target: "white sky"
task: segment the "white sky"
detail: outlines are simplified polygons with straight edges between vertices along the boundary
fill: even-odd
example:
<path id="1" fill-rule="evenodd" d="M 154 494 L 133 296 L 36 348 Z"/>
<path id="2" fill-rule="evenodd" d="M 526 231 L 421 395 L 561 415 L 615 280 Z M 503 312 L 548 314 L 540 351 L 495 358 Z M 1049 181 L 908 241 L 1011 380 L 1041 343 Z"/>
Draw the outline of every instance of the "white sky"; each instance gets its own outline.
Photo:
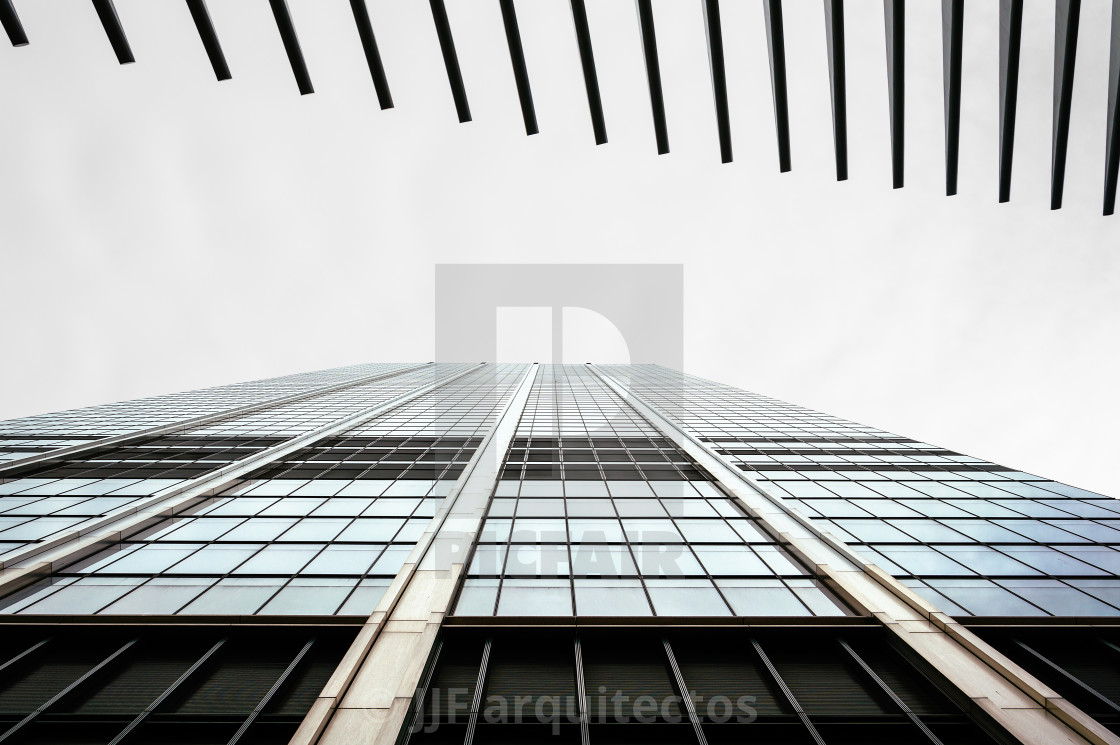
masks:
<path id="1" fill-rule="evenodd" d="M 380 112 L 345 1 L 291 0 L 293 13 L 317 93 L 299 97 L 266 0 L 210 0 L 211 11 L 235 79 L 217 84 L 184 4 L 176 0 L 116 0 L 138 64 L 119 68 L 88 0 L 16 0 L 32 45 L 17 50 L 1 43 L 0 208 L 4 364 L 0 365 L 0 418 L 363 361 L 431 359 L 433 265 L 442 262 L 664 262 L 685 264 L 687 371 L 1118 496 L 1116 417 L 1120 412 L 1120 219 L 1100 217 L 1109 16 L 1105 1 L 1084 4 L 1065 209 L 1048 211 L 1053 4 L 1027 3 L 1013 202 L 997 206 L 997 3 L 967 5 L 961 195 L 944 198 L 939 2 L 908 2 L 907 188 L 890 190 L 882 2 L 848 0 L 851 181 L 834 182 L 821 2 L 786 2 L 794 172 L 778 175 L 761 2 L 723 3 L 735 163 L 720 165 L 699 1 L 654 0 L 673 154 L 656 157 L 633 2 L 588 0 L 610 143 L 594 147 L 567 2 L 539 0 L 517 4 L 542 134 L 525 138 L 496 1 L 448 1 L 475 122 L 457 125 L 427 3 L 371 0 L 371 11 L 397 108 Z"/>

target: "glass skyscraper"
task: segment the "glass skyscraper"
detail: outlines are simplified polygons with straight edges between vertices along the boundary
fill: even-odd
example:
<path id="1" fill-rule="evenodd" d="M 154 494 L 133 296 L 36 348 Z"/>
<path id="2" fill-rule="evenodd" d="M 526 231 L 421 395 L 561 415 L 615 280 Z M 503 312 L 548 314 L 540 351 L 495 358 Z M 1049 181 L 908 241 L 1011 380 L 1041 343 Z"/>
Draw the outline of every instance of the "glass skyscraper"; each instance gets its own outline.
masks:
<path id="1" fill-rule="evenodd" d="M 543 740 L 577 743 L 1119 743 L 1120 722 L 1120 501 L 810 410 L 653 365 L 428 364 L 361 365 L 0 422 L 0 743 L 477 743 Z"/>

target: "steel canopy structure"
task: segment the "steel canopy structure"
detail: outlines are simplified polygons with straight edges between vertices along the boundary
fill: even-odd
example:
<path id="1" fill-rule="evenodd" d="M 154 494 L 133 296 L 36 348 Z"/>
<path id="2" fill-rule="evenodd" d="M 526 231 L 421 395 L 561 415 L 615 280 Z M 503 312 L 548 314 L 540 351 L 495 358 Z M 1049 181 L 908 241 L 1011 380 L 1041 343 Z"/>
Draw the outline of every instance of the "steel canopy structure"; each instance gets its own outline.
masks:
<path id="1" fill-rule="evenodd" d="M 1055 0 L 1054 78 L 1051 159 L 1051 210 L 1062 207 L 1081 0 Z M 999 0 L 998 201 L 1010 201 L 1024 5 L 1023 0 Z M 962 56 L 965 0 L 942 0 L 945 155 L 945 194 L 957 194 L 961 120 Z M 905 39 L 906 29 L 905 0 L 884 0 L 892 186 L 900 189 L 905 183 Z M 847 180 L 848 168 L 844 0 L 823 0 L 837 181 Z M 781 0 L 761 1 L 766 34 L 780 172 L 792 169 L 783 6 Z M 733 161 L 732 132 L 722 26 L 719 0 L 701 0 L 710 68 L 721 162 Z M 1113 0 L 1106 119 L 1103 215 L 1114 214 L 1120 163 L 1120 132 L 1117 127 L 1120 80 L 1120 0 Z M 658 155 L 670 152 L 652 1 L 637 0 L 636 8 Z M 585 0 L 569 0 L 595 144 L 605 144 L 608 137 Z M 513 0 L 498 0 L 527 136 L 539 132 L 531 85 Z M 471 122 L 469 101 L 444 0 L 428 0 L 459 122 Z M 350 0 L 357 29 L 381 109 L 394 107 L 366 0 Z M 286 0 L 268 0 L 300 93 L 306 95 L 315 91 Z M 218 81 L 233 77 L 204 0 L 185 0 Z M 136 61 L 112 0 L 91 0 L 119 63 L 126 64 Z M 0 0 L 0 19 L 14 47 L 30 43 L 12 0 Z"/>

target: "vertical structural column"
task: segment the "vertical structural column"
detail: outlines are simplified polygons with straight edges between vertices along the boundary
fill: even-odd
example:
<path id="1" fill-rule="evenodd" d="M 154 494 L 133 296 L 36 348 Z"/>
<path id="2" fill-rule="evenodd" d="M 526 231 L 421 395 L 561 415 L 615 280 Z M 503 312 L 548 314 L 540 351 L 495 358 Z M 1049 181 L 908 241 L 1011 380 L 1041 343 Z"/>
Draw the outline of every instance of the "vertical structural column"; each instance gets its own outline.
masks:
<path id="1" fill-rule="evenodd" d="M 227 745 L 236 745 L 241 741 L 265 708 L 266 708 L 279 689 L 283 686 L 292 673 L 300 664 L 315 643 L 315 638 L 310 638 L 281 673 L 228 742 Z"/>
<path id="2" fill-rule="evenodd" d="M 312 94 L 314 90 L 298 39 L 292 18 L 286 0 L 270 0 L 270 5 L 288 58 L 301 95 Z"/>
<path id="3" fill-rule="evenodd" d="M 575 667 L 575 675 L 577 690 L 577 702 L 579 714 L 580 734 L 581 745 L 590 745 L 590 737 L 589 728 L 590 712 L 586 687 L 581 640 L 577 632 L 574 637 L 573 644 L 573 652 Z"/>
<path id="4" fill-rule="evenodd" d="M 123 65 L 135 62 L 134 56 L 126 37 L 117 12 L 112 0 L 93 0 L 93 5 L 112 46 L 119 63 Z"/>
<path id="5" fill-rule="evenodd" d="M 13 46 L 26 46 L 29 42 L 12 0 L 0 0 L 0 24 L 2 24 Z"/>
<path id="6" fill-rule="evenodd" d="M 1118 174 L 1120 170 L 1120 128 L 1116 125 L 1120 115 L 1120 52 L 1120 0 L 1113 0 L 1110 51 L 1110 61 L 1108 85 L 1108 98 L 1106 118 L 1106 160 L 1103 215 L 1114 215 L 1117 190 Z"/>
<path id="7" fill-rule="evenodd" d="M 187 5 L 218 81 L 230 80 L 232 76 L 216 33 L 215 29 L 204 0 L 187 0 Z"/>
<path id="8" fill-rule="evenodd" d="M 827 50 L 833 120 L 836 173 L 837 181 L 847 180 L 848 175 L 846 96 L 846 76 L 844 18 L 844 7 L 843 0 L 824 0 Z"/>
<path id="9" fill-rule="evenodd" d="M 1011 181 L 1017 99 L 1023 11 L 1023 0 L 1000 0 L 999 13 L 999 118 L 1000 122 L 999 143 L 999 203 L 1009 202 Z"/>
<path id="10" fill-rule="evenodd" d="M 0 664 L 0 673 L 24 659 L 34 654 L 45 646 L 51 641 L 50 636 L 35 643 L 23 651 L 19 653 Z"/>
<path id="11" fill-rule="evenodd" d="M 530 366 L 519 386 L 400 571 L 297 731 L 290 745 L 373 743 L 394 743 L 406 720 L 416 691 L 422 690 L 425 665 L 435 646 L 442 621 L 449 612 L 469 553 L 480 527 L 504 459 L 529 396 L 538 366 Z"/>
<path id="12" fill-rule="evenodd" d="M 483 702 L 482 697 L 487 681 L 489 662 L 493 644 L 492 637 L 488 637 L 484 644 L 478 673 L 472 698 L 466 735 L 464 737 L 464 745 L 471 745 L 477 729 L 478 719 L 481 712 Z"/>
<path id="13" fill-rule="evenodd" d="M 732 163 L 732 148 L 726 74 L 719 0 L 704 0 L 703 8 L 707 43 L 710 65 L 722 163 Z"/>
<path id="14" fill-rule="evenodd" d="M 528 136 L 539 132 L 526 63 L 513 0 L 499 0 L 507 42 L 509 50 L 526 132 Z"/>
<path id="15" fill-rule="evenodd" d="M 148 704 L 143 711 L 136 715 L 122 731 L 110 741 L 107 745 L 119 745 L 157 709 L 165 701 L 170 697 L 189 679 L 208 663 L 211 658 L 228 642 L 228 637 L 224 637 L 217 642 L 174 681 L 155 699 Z"/>
<path id="16" fill-rule="evenodd" d="M 1057 0 L 1056 4 L 1052 149 L 1051 209 L 1059 209 L 1062 205 L 1068 145 L 1069 131 L 1081 2 L 1077 0 Z"/>
<path id="17" fill-rule="evenodd" d="M 667 154 L 669 150 L 666 115 L 652 6 L 652 0 L 636 0 L 636 5 L 650 97 L 658 154 Z"/>
<path id="18" fill-rule="evenodd" d="M 393 108 L 393 102 L 386 75 L 377 44 L 368 9 L 364 0 L 351 0 L 351 8 L 375 89 L 380 108 L 384 110 Z"/>
<path id="19" fill-rule="evenodd" d="M 697 712 L 696 706 L 676 659 L 668 638 L 663 638 L 662 643 L 668 665 L 679 696 L 684 706 L 695 735 L 698 745 L 708 745 L 702 724 Z"/>
<path id="20" fill-rule="evenodd" d="M 458 117 L 460 123 L 466 123 L 472 119 L 452 33 L 444 0 L 430 0 L 430 6 L 436 31 L 442 54 Z"/>
<path id="21" fill-rule="evenodd" d="M 780 172 L 784 173 L 791 170 L 791 152 L 789 115 L 783 15 L 781 0 L 764 0 L 764 12 L 766 23 L 767 38 L 778 147 Z"/>
<path id="22" fill-rule="evenodd" d="M 606 144 L 607 140 L 605 121 L 591 39 L 585 0 L 570 0 L 570 3 L 579 53 L 595 140 L 596 145 Z"/>
<path id="23" fill-rule="evenodd" d="M 895 189 L 902 188 L 904 184 L 905 84 L 905 0 L 884 0 L 888 87 L 892 159 L 892 184 Z"/>
<path id="24" fill-rule="evenodd" d="M 844 653 L 863 671 L 864 675 L 872 680 L 876 687 L 890 699 L 893 703 L 925 737 L 927 741 L 936 745 L 943 745 L 943 743 L 913 711 L 890 687 L 855 651 L 844 639 L 840 638 L 838 642 Z"/>
<path id="25" fill-rule="evenodd" d="M 771 660 L 757 640 L 752 638 L 750 644 L 772 680 L 778 687 L 787 703 L 793 710 L 816 745 L 827 745 L 798 700 L 788 686 Z"/>
<path id="26" fill-rule="evenodd" d="M 944 93 L 946 168 L 946 196 L 957 195 L 958 185 L 961 112 L 961 95 L 963 51 L 963 30 L 964 0 L 942 0 L 943 79 Z"/>

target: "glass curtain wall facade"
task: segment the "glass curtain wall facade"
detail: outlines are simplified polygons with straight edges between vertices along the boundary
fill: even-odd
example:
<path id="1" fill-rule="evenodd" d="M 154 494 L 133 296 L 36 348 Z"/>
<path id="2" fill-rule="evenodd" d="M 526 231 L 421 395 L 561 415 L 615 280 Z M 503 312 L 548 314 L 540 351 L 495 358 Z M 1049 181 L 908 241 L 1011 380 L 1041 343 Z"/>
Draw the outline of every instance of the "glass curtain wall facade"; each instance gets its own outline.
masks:
<path id="1" fill-rule="evenodd" d="M 170 425 L 203 416 L 223 413 L 235 408 L 260 404 L 286 396 L 308 393 L 331 383 L 345 384 L 370 376 L 402 369 L 406 365 L 381 363 L 359 365 L 230 385 L 22 418 L 0 423 L 0 462 L 18 460 L 71 445 L 84 444 L 114 436 L 127 434 L 162 425 Z"/>
<path id="2" fill-rule="evenodd" d="M 245 414 L 151 438 L 140 438 L 127 444 L 81 451 L 47 463 L 39 463 L 22 467 L 19 460 L 6 464 L 4 475 L 13 477 L 0 485 L 0 494 L 9 508 L 0 513 L 0 561 L 9 563 L 27 555 L 29 550 L 65 532 L 73 533 L 88 529 L 105 518 L 137 508 L 152 497 L 287 442 L 339 418 L 403 394 L 432 380 L 433 371 L 423 367 L 393 376 Z M 44 428 L 55 426 L 53 418 L 45 417 Z M 58 419 L 80 421 L 87 418 L 77 415 Z M 214 396 L 205 390 L 205 407 Z M 109 422 L 124 430 L 112 414 Z M 145 419 L 134 429 L 141 429 L 152 420 Z M 103 407 L 115 411 L 129 407 Z"/>
<path id="3" fill-rule="evenodd" d="M 642 367 L 628 371 L 607 367 L 610 372 L 628 376 L 631 390 L 667 413 L 722 458 L 777 495 L 952 616 L 1115 616 L 1120 613 L 1120 501 L 1104 496 L 761 396 L 669 371 Z"/>
<path id="4" fill-rule="evenodd" d="M 689 615 L 790 616 L 843 615 L 845 611 L 794 558 L 729 499 L 689 458 L 633 410 L 584 365 L 568 365 L 538 372 L 497 484 L 455 612 L 456 616 L 672 616 Z"/>
<path id="5" fill-rule="evenodd" d="M 530 739 L 578 742 L 962 742 L 1120 742 L 1120 501 L 655 365 L 414 364 L 362 365 L 0 422 L 0 742 L 137 743 L 507 742 Z"/>

